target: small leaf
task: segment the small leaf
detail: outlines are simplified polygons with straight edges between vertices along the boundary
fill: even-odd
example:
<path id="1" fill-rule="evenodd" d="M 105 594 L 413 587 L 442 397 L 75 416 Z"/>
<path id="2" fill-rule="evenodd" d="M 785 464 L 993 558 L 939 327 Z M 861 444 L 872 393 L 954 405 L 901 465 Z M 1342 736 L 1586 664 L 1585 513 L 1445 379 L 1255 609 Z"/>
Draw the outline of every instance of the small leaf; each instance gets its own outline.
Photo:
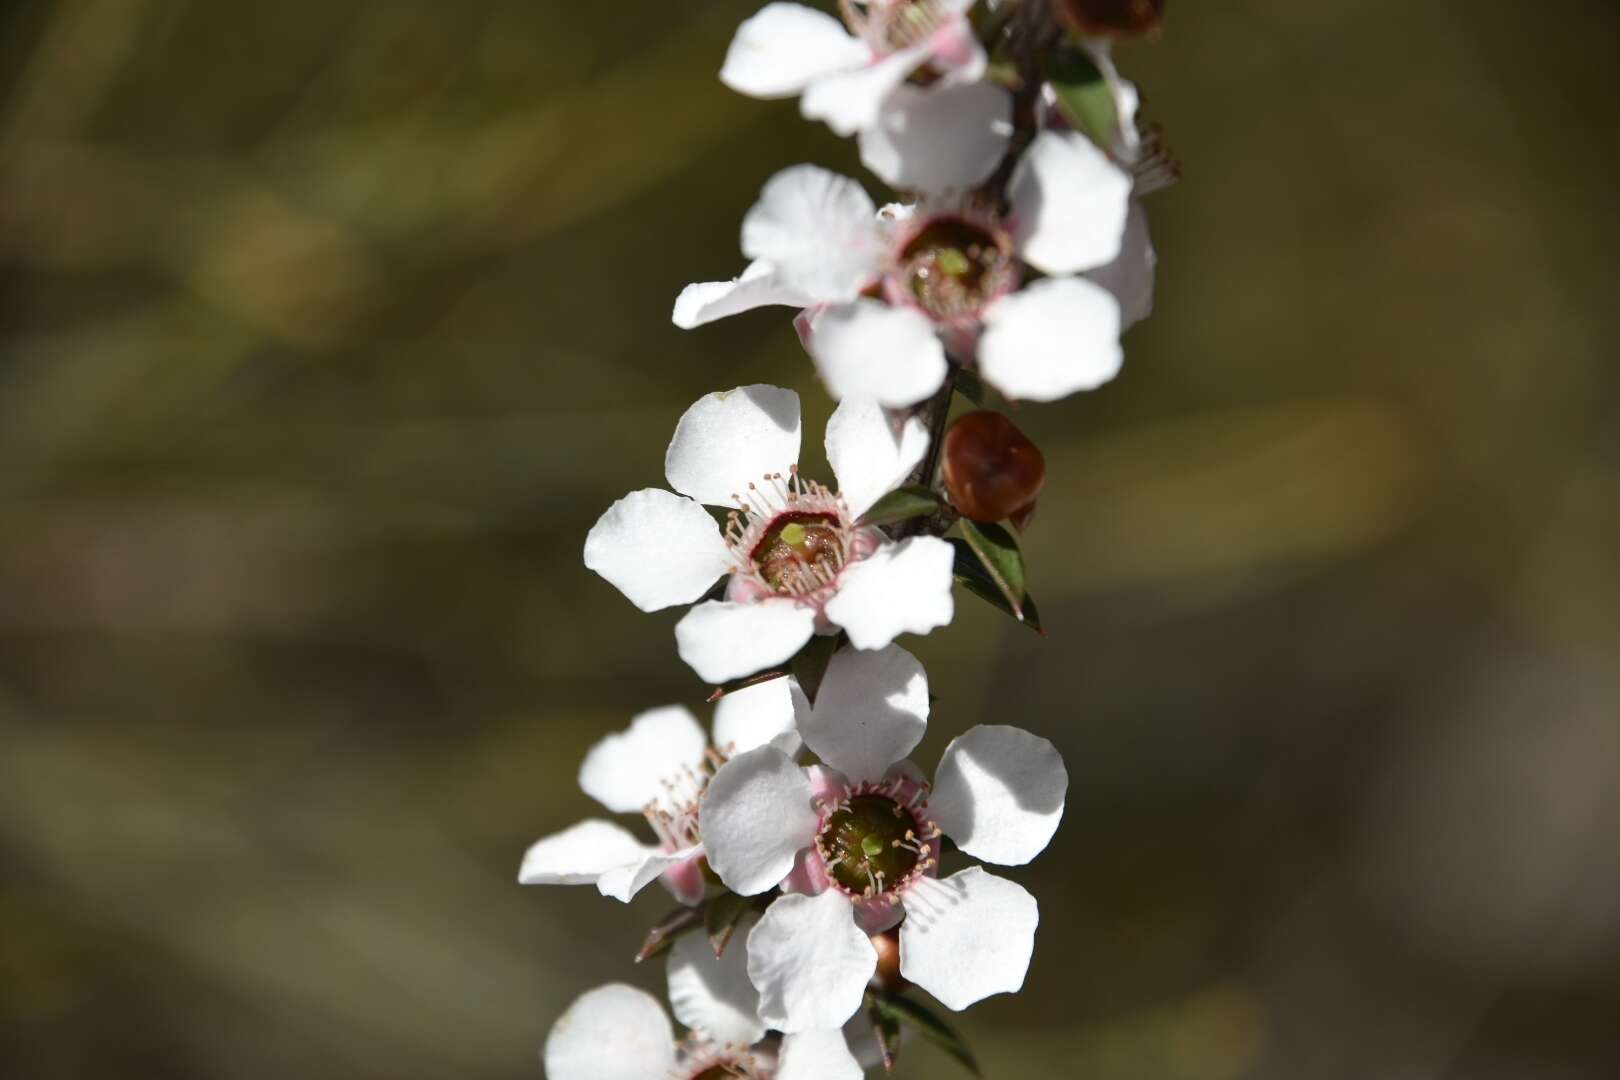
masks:
<path id="1" fill-rule="evenodd" d="M 961 520 L 963 536 L 1016 615 L 1022 620 L 1021 606 L 1027 594 L 1023 558 L 1015 540 L 1007 530 L 997 524 L 976 522 L 965 518 Z"/>
<path id="2" fill-rule="evenodd" d="M 716 896 L 707 903 L 705 910 L 705 928 L 716 957 L 722 956 L 740 921 L 754 906 L 753 899 L 726 892 Z"/>
<path id="3" fill-rule="evenodd" d="M 1079 52 L 1065 52 L 1051 57 L 1043 63 L 1043 73 L 1055 91 L 1060 109 L 1074 127 L 1086 135 L 1103 150 L 1110 151 L 1115 144 L 1119 123 L 1114 97 L 1101 72 L 1089 58 Z"/>
<path id="4" fill-rule="evenodd" d="M 955 547 L 956 554 L 953 572 L 956 581 L 973 593 L 1043 636 L 1047 636 L 1034 600 L 1027 592 L 1016 611 L 970 545 L 960 538 L 951 537 L 946 540 Z"/>
<path id="5" fill-rule="evenodd" d="M 880 1008 L 876 999 L 869 995 L 867 1015 L 872 1027 L 882 1058 L 882 1064 L 885 1072 L 892 1072 L 897 1059 L 901 1041 L 901 1027 L 898 1015 Z"/>
<path id="6" fill-rule="evenodd" d="M 976 1076 L 983 1076 L 975 1057 L 961 1036 L 931 1011 L 911 999 L 897 996 L 872 999 L 874 1010 L 911 1027 L 923 1037 L 942 1049 Z"/>
<path id="7" fill-rule="evenodd" d="M 985 407 L 989 394 L 988 387 L 976 372 L 963 368 L 956 368 L 954 379 L 955 390 L 973 403 L 981 407 Z"/>
<path id="8" fill-rule="evenodd" d="M 659 920 L 649 931 L 634 961 L 639 963 L 667 951 L 672 945 L 676 937 L 703 924 L 705 916 L 703 907 L 681 907 L 672 911 Z"/>
<path id="9" fill-rule="evenodd" d="M 789 663 L 790 670 L 810 704 L 814 704 L 819 689 L 833 655 L 846 639 L 842 633 L 835 635 L 815 635 Z"/>
<path id="10" fill-rule="evenodd" d="M 942 504 L 934 492 L 923 486 L 905 486 L 890 492 L 878 500 L 860 519 L 860 525 L 888 525 L 937 512 Z"/>
<path id="11" fill-rule="evenodd" d="M 785 668 L 775 668 L 738 679 L 729 681 L 716 688 L 707 699 L 707 703 L 713 703 L 730 693 L 776 679 L 788 676 L 790 672 Z"/>

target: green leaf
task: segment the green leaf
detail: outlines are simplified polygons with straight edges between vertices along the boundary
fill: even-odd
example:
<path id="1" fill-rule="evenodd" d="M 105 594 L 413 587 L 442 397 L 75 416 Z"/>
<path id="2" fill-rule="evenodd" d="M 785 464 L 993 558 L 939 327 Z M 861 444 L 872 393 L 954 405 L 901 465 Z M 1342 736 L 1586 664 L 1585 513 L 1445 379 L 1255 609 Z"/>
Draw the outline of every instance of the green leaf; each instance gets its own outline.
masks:
<path id="1" fill-rule="evenodd" d="M 1066 52 L 1051 56 L 1043 64 L 1043 73 L 1055 91 L 1060 109 L 1071 123 L 1105 151 L 1112 151 L 1120 125 L 1114 97 L 1101 72 L 1089 58 L 1079 52 Z"/>
<path id="2" fill-rule="evenodd" d="M 972 547 L 964 539 L 952 537 L 947 539 L 956 550 L 953 572 L 956 581 L 971 592 L 983 599 L 1044 637 L 1048 634 L 1043 625 L 1034 599 L 1026 593 L 1016 610 Z"/>
<path id="3" fill-rule="evenodd" d="M 867 1015 L 872 1027 L 882 1058 L 882 1062 L 885 1072 L 892 1072 L 897 1059 L 901 1041 L 901 1025 L 897 1014 L 885 1011 L 879 1007 L 878 998 L 868 995 L 868 1006 Z"/>
<path id="4" fill-rule="evenodd" d="M 1024 561 L 1015 539 L 1007 530 L 998 524 L 977 522 L 964 518 L 961 522 L 963 536 L 1015 613 L 1022 619 L 1021 606 L 1027 594 Z"/>
<path id="5" fill-rule="evenodd" d="M 956 391 L 973 403 L 982 407 L 986 405 L 989 393 L 987 385 L 976 373 L 965 368 L 957 368 L 954 377 L 954 387 Z"/>
<path id="6" fill-rule="evenodd" d="M 928 488 L 920 486 L 905 486 L 890 492 L 878 500 L 860 519 L 860 525 L 888 525 L 937 512 L 942 506 L 940 499 Z"/>
<path id="7" fill-rule="evenodd" d="M 703 924 L 705 916 L 703 908 L 680 907 L 672 911 L 659 920 L 649 931 L 634 961 L 639 963 L 667 951 L 678 936 Z"/>
<path id="8" fill-rule="evenodd" d="M 754 906 L 753 899 L 726 892 L 716 896 L 705 905 L 705 929 L 716 957 L 721 956 L 730 942 L 740 921 Z"/>
<path id="9" fill-rule="evenodd" d="M 897 997 L 874 997 L 872 1001 L 874 1010 L 902 1024 L 908 1025 L 926 1039 L 942 1049 L 976 1076 L 983 1076 L 975 1057 L 960 1035 L 927 1008 L 908 998 Z"/>
<path id="10" fill-rule="evenodd" d="M 834 635 L 815 635 L 789 663 L 790 672 L 797 680 L 809 703 L 813 705 L 833 655 L 845 641 L 844 634 Z"/>

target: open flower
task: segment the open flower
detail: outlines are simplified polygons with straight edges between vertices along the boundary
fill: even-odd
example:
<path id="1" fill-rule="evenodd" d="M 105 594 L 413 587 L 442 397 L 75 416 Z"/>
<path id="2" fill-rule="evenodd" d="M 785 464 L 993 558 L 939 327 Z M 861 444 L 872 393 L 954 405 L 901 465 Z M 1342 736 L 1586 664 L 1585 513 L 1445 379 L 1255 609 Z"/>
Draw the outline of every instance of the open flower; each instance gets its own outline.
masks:
<path id="1" fill-rule="evenodd" d="M 679 705 L 654 709 L 637 715 L 626 730 L 606 736 L 589 750 L 579 772 L 580 788 L 613 813 L 642 812 L 659 842 L 648 845 L 617 823 L 591 818 L 533 844 L 525 854 L 518 879 L 523 884 L 594 884 L 602 894 L 626 902 L 657 877 L 682 902 L 693 906 L 703 899 L 705 888 L 702 865 L 704 850 L 698 819 L 698 805 L 712 772 L 730 756 L 767 744 L 789 755 L 797 755 L 801 743 L 794 729 L 796 688 L 785 678 L 736 691 L 723 697 L 715 709 L 713 746 L 692 713 Z"/>
<path id="2" fill-rule="evenodd" d="M 966 15 L 975 0 L 840 0 L 843 23 L 827 14 L 796 3 L 772 2 L 740 26 L 727 53 L 719 78 L 729 87 L 750 96 L 769 99 L 801 96 L 801 111 L 806 118 L 823 120 L 836 132 L 845 136 L 872 127 L 886 98 L 914 72 L 925 66 L 951 80 L 976 81 L 984 71 L 986 58 Z"/>
<path id="3" fill-rule="evenodd" d="M 670 1004 L 676 1018 L 689 1029 L 685 1038 L 677 1040 L 668 1015 L 654 996 L 626 984 L 609 984 L 580 996 L 554 1025 L 542 1050 L 548 1080 L 706 1080 L 715 1076 L 735 1080 L 859 1080 L 864 1072 L 839 1029 L 810 1031 L 763 1042 L 767 1029 L 757 1016 L 758 995 L 746 975 L 744 950 L 733 947 L 717 958 L 703 933 L 681 937 L 673 947 L 667 969 Z"/>
<path id="4" fill-rule="evenodd" d="M 776 173 L 744 220 L 741 247 L 754 262 L 738 280 L 689 286 L 676 302 L 676 324 L 689 327 L 767 303 L 805 307 L 800 335 L 834 397 L 869 397 L 892 409 L 915 404 L 937 391 L 946 374 L 948 353 L 961 363 L 975 363 L 983 377 L 1010 398 L 1046 401 L 1100 385 L 1115 376 L 1122 363 L 1120 306 L 1112 294 L 1080 274 L 1109 264 L 1119 257 L 1133 183 L 1131 176 L 1079 132 L 1048 130 L 1036 135 L 1008 180 L 1008 213 L 966 197 L 924 197 L 915 207 L 878 210 L 858 182 L 807 164 Z M 1026 282 L 1030 268 L 1047 276 Z"/>
<path id="5" fill-rule="evenodd" d="M 914 417 L 896 435 L 882 409 L 871 401 L 845 400 L 827 423 L 826 450 L 841 487 L 837 493 L 797 474 L 801 436 L 799 398 L 790 390 L 756 384 L 703 397 L 682 416 L 665 457 L 666 476 L 674 492 L 645 488 L 618 501 L 597 521 L 586 541 L 583 561 L 646 612 L 701 599 L 723 574 L 729 577 L 724 599 L 699 603 L 675 626 L 679 655 L 705 680 L 718 683 L 757 672 L 791 657 L 816 633 L 846 632 L 857 649 L 882 648 L 902 632 L 925 633 L 951 621 L 952 548 L 937 537 L 916 537 L 895 544 L 858 519 L 877 499 L 901 483 L 927 451 L 927 431 Z M 721 529 L 704 505 L 732 508 L 728 523 Z"/>
<path id="6" fill-rule="evenodd" d="M 876 652 L 840 651 L 832 659 L 813 708 L 801 705 L 800 734 L 826 765 L 806 769 L 775 748 L 763 747 L 732 758 L 713 778 L 701 806 L 711 867 L 729 888 L 745 896 L 780 886 L 789 894 L 774 901 L 748 939 L 749 974 L 761 994 L 761 1019 L 783 1032 L 835 1027 L 857 1012 L 878 959 L 868 935 L 899 924 L 900 973 L 957 1011 L 989 995 L 1020 989 L 1031 957 L 1038 914 L 1036 902 L 1021 886 L 975 867 L 938 879 L 942 836 L 973 858 L 1003 865 L 1024 865 L 1045 848 L 1061 819 L 1068 780 L 1063 761 L 1050 742 L 1015 727 L 975 726 L 947 746 L 932 789 L 906 757 L 926 732 L 929 702 L 926 677 L 915 657 L 895 646 Z"/>

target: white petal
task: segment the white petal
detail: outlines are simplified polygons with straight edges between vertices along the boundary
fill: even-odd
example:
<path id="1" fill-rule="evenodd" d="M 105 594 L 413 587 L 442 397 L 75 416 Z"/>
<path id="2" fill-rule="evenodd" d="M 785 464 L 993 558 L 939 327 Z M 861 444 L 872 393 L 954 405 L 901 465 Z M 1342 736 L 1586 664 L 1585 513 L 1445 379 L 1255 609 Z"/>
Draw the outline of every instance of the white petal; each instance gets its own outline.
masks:
<path id="1" fill-rule="evenodd" d="M 839 492 L 851 514 L 858 518 L 881 497 L 902 484 L 926 455 L 929 443 L 928 428 L 918 417 L 908 417 L 897 435 L 886 411 L 875 399 L 851 396 L 844 397 L 827 424 L 825 442 L 827 457 L 839 482 Z"/>
<path id="2" fill-rule="evenodd" d="M 547 1038 L 543 1054 L 547 1080 L 641 1080 L 668 1075 L 676 1063 L 673 1027 L 659 1002 L 646 992 L 624 984 L 610 984 L 584 994 L 556 1022 Z"/>
<path id="3" fill-rule="evenodd" d="M 812 321 L 808 347 L 831 394 L 839 399 L 849 396 L 869 397 L 888 407 L 901 408 L 924 400 L 940 387 L 947 369 L 946 355 L 930 320 L 920 312 L 908 307 L 893 307 L 875 300 L 865 299 L 821 310 Z"/>
<path id="4" fill-rule="evenodd" d="M 1064 810 L 1068 776 L 1060 754 L 1050 741 L 1012 726 L 984 725 L 974 727 L 952 741 L 942 757 L 928 806 L 931 816 L 962 851 L 984 861 L 1012 866 L 1027 864 L 1046 847 L 1057 828 Z"/>
<path id="5" fill-rule="evenodd" d="M 584 547 L 584 564 L 616 587 L 642 611 L 652 611 L 695 600 L 704 594 L 729 566 L 728 551 L 716 522 L 700 504 L 667 491 L 643 488 L 615 502 L 592 527 Z"/>
<path id="6" fill-rule="evenodd" d="M 824 606 L 827 617 L 846 631 L 857 649 L 879 649 L 891 643 L 901 632 L 923 634 L 950 623 L 955 609 L 951 590 L 954 550 L 948 542 L 934 537 L 914 537 L 898 544 L 888 545 L 844 570 L 838 580 L 838 593 Z"/>
<path id="7" fill-rule="evenodd" d="M 800 402 L 796 392 L 763 383 L 704 395 L 680 417 L 665 457 L 666 478 L 673 489 L 699 502 L 715 506 L 736 506 L 750 483 L 761 484 L 767 474 L 786 473 L 797 463 L 801 442 Z"/>
<path id="8" fill-rule="evenodd" d="M 1112 379 L 1123 364 L 1123 352 L 1119 343 L 1120 311 L 1117 301 L 1103 288 L 1079 277 L 1041 279 L 996 302 L 985 315 L 985 330 L 978 347 L 978 366 L 983 377 L 1008 397 L 1015 400 L 1053 401 L 1075 392 L 1093 389 Z"/>
<path id="9" fill-rule="evenodd" d="M 866 64 L 871 52 L 866 45 L 850 34 L 836 17 L 797 4 L 772 2 L 740 25 L 728 50 L 719 78 L 725 85 L 741 93 L 760 98 L 792 97 L 818 78 Z"/>
<path id="10" fill-rule="evenodd" d="M 1046 131 L 1039 134 L 1025 152 L 1008 185 L 1014 236 L 1024 260 L 1049 274 L 1071 273 L 1107 264 L 1118 255 L 1133 181 L 1085 136 L 1076 131 Z"/>
<path id="11" fill-rule="evenodd" d="M 693 859 L 701 858 L 704 853 L 701 844 L 673 852 L 666 852 L 655 849 L 647 851 L 633 863 L 605 871 L 597 882 L 598 891 L 605 896 L 627 904 L 644 888 L 673 867 Z M 694 907 L 698 898 L 682 898 L 682 902 Z"/>
<path id="12" fill-rule="evenodd" d="M 717 1042 L 748 1046 L 762 1038 L 767 1029 L 758 1017 L 759 995 L 749 979 L 747 969 L 746 933 L 738 933 L 721 956 L 716 956 L 706 933 L 688 933 L 678 938 L 671 951 L 667 966 L 668 994 L 672 1010 L 677 1020 Z M 738 928 L 745 932 L 750 924 L 746 923 Z"/>
<path id="13" fill-rule="evenodd" d="M 842 1031 L 822 1029 L 791 1034 L 784 1037 L 781 1049 L 780 1066 L 776 1074 L 776 1080 L 862 1080 L 864 1070 L 851 1052 Z"/>
<path id="14" fill-rule="evenodd" d="M 884 251 L 873 202 L 858 182 L 807 163 L 781 170 L 766 183 L 759 200 L 746 214 L 742 227 L 742 249 L 749 258 L 768 260 L 775 268 L 776 279 L 785 287 L 802 291 L 822 303 L 850 301 L 876 277 Z"/>
<path id="15" fill-rule="evenodd" d="M 798 753 L 801 743 L 797 731 L 797 703 L 803 701 L 803 694 L 792 676 L 776 678 L 727 693 L 716 703 L 713 720 L 713 741 L 716 748 L 732 756 L 766 745 L 772 745 L 791 757 Z"/>
<path id="16" fill-rule="evenodd" d="M 814 635 L 816 612 L 785 599 L 767 599 L 755 602 L 708 601 L 693 608 L 675 626 L 678 655 L 704 680 L 714 684 L 751 675 L 790 658 Z"/>
<path id="17" fill-rule="evenodd" d="M 643 844 L 621 826 L 604 820 L 588 818 L 566 830 L 537 841 L 525 852 L 519 875 L 520 884 L 594 885 L 603 873 L 635 863 L 659 851 L 658 847 Z"/>
<path id="18" fill-rule="evenodd" d="M 691 329 L 725 317 L 768 305 L 806 306 L 813 301 L 808 295 L 784 285 L 777 277 L 773 265 L 763 260 L 756 260 L 737 278 L 730 281 L 697 283 L 688 285 L 677 298 L 672 315 L 673 324 L 684 329 Z"/>
<path id="19" fill-rule="evenodd" d="M 941 881 L 926 880 L 902 894 L 907 916 L 900 929 L 901 973 L 951 1009 L 959 1011 L 993 994 L 1015 992 L 1022 987 L 1033 951 L 1034 934 L 1039 920 L 1037 902 L 1023 887 L 974 866 Z"/>
<path id="20" fill-rule="evenodd" d="M 801 722 L 801 734 L 807 746 L 827 763 L 853 781 L 878 780 L 892 764 L 904 759 L 925 735 L 929 713 L 928 679 L 919 660 L 904 649 L 893 645 L 876 650 L 843 649 L 833 655 L 814 705 Z"/>
<path id="21" fill-rule="evenodd" d="M 665 782 L 701 765 L 707 748 L 707 737 L 695 717 L 683 706 L 667 706 L 638 713 L 625 731 L 609 734 L 597 742 L 586 755 L 577 778 L 583 791 L 615 813 L 639 812 L 662 793 Z"/>
<path id="22" fill-rule="evenodd" d="M 1012 97 L 1005 89 L 983 81 L 926 89 L 908 85 L 899 86 L 885 101 L 875 124 L 859 132 L 861 162 L 894 187 L 935 192 L 975 187 L 993 173 L 1005 153 L 1012 130 Z"/>
<path id="23" fill-rule="evenodd" d="M 801 112 L 807 119 L 822 120 L 838 135 L 848 136 L 876 124 L 883 102 L 929 54 L 929 48 L 925 43 L 891 55 L 875 63 L 820 78 L 807 86 L 801 99 Z"/>
<path id="24" fill-rule="evenodd" d="M 741 895 L 756 895 L 777 885 L 792 872 L 797 853 L 812 843 L 818 824 L 810 782 L 804 770 L 791 758 L 770 745 L 733 757 L 715 773 L 704 794 L 699 813 L 709 864 L 727 887 Z"/>
<path id="25" fill-rule="evenodd" d="M 1087 272 L 1085 277 L 1106 289 L 1114 296 L 1120 308 L 1122 331 L 1147 317 L 1152 312 L 1157 256 L 1152 243 L 1146 211 L 1140 200 L 1132 199 L 1119 257 L 1107 265 Z"/>
<path id="26" fill-rule="evenodd" d="M 777 898 L 748 937 L 749 975 L 761 994 L 760 1018 L 773 1028 L 788 1033 L 838 1028 L 860 1008 L 867 983 L 876 969 L 877 955 L 867 936 L 855 926 L 850 899 L 834 889 L 815 896 L 788 895 Z"/>

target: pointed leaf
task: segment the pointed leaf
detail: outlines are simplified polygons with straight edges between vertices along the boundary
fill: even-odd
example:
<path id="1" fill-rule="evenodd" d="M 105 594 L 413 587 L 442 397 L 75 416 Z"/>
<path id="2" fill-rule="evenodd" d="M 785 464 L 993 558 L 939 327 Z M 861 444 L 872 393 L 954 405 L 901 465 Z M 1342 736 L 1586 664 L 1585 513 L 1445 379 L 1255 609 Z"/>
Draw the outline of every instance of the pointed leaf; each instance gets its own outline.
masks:
<path id="1" fill-rule="evenodd" d="M 975 522 L 965 518 L 961 522 L 963 536 L 1016 615 L 1022 620 L 1022 604 L 1027 594 L 1023 558 L 1016 541 L 1006 529 L 996 524 Z"/>
<path id="2" fill-rule="evenodd" d="M 926 1039 L 942 1049 L 977 1077 L 982 1075 L 975 1056 L 959 1034 L 930 1010 L 908 998 L 896 996 L 884 998 L 873 997 L 873 1008 L 910 1027 Z"/>
<path id="3" fill-rule="evenodd" d="M 987 386 L 977 373 L 964 368 L 958 368 L 955 373 L 954 386 L 956 391 L 975 404 L 981 407 L 986 405 L 989 394 Z"/>
<path id="4" fill-rule="evenodd" d="M 923 486 L 905 486 L 890 492 L 878 500 L 860 519 L 860 525 L 888 525 L 938 512 L 942 503 L 935 493 Z"/>
<path id="5" fill-rule="evenodd" d="M 725 892 L 711 899 L 705 907 L 705 928 L 712 948 L 717 957 L 721 956 L 730 942 L 740 921 L 754 906 L 752 899 L 729 892 Z"/>
<path id="6" fill-rule="evenodd" d="M 776 679 L 785 677 L 791 673 L 785 668 L 775 668 L 738 679 L 729 681 L 716 688 L 707 699 L 707 703 L 713 703 L 730 693 Z"/>
<path id="7" fill-rule="evenodd" d="M 892 1012 L 886 1012 L 877 1006 L 876 1000 L 869 996 L 867 1016 L 871 1024 L 882 1058 L 882 1062 L 885 1072 L 892 1072 L 897 1059 L 901 1041 L 901 1027 L 898 1015 Z"/>
<path id="8" fill-rule="evenodd" d="M 816 697 L 833 655 L 846 641 L 846 636 L 841 633 L 836 635 L 815 635 L 789 663 L 790 670 L 810 704 L 814 704 Z"/>
<path id="9" fill-rule="evenodd" d="M 956 581 L 970 591 L 1044 637 L 1048 635 L 1041 621 L 1034 599 L 1026 593 L 1018 609 L 1014 609 L 996 582 L 989 574 L 978 556 L 967 542 L 959 538 L 951 537 L 946 540 L 952 544 L 956 554 L 953 572 Z"/>
<path id="10" fill-rule="evenodd" d="M 1050 57 L 1043 63 L 1043 72 L 1056 94 L 1060 110 L 1075 128 L 1083 133 L 1105 151 L 1111 151 L 1116 141 L 1119 123 L 1114 97 L 1101 72 L 1089 58 L 1079 52 L 1065 52 Z"/>
<path id="11" fill-rule="evenodd" d="M 703 924 L 705 919 L 704 908 L 681 907 L 669 912 L 650 929 L 640 949 L 634 959 L 637 964 L 669 950 L 678 936 Z"/>

